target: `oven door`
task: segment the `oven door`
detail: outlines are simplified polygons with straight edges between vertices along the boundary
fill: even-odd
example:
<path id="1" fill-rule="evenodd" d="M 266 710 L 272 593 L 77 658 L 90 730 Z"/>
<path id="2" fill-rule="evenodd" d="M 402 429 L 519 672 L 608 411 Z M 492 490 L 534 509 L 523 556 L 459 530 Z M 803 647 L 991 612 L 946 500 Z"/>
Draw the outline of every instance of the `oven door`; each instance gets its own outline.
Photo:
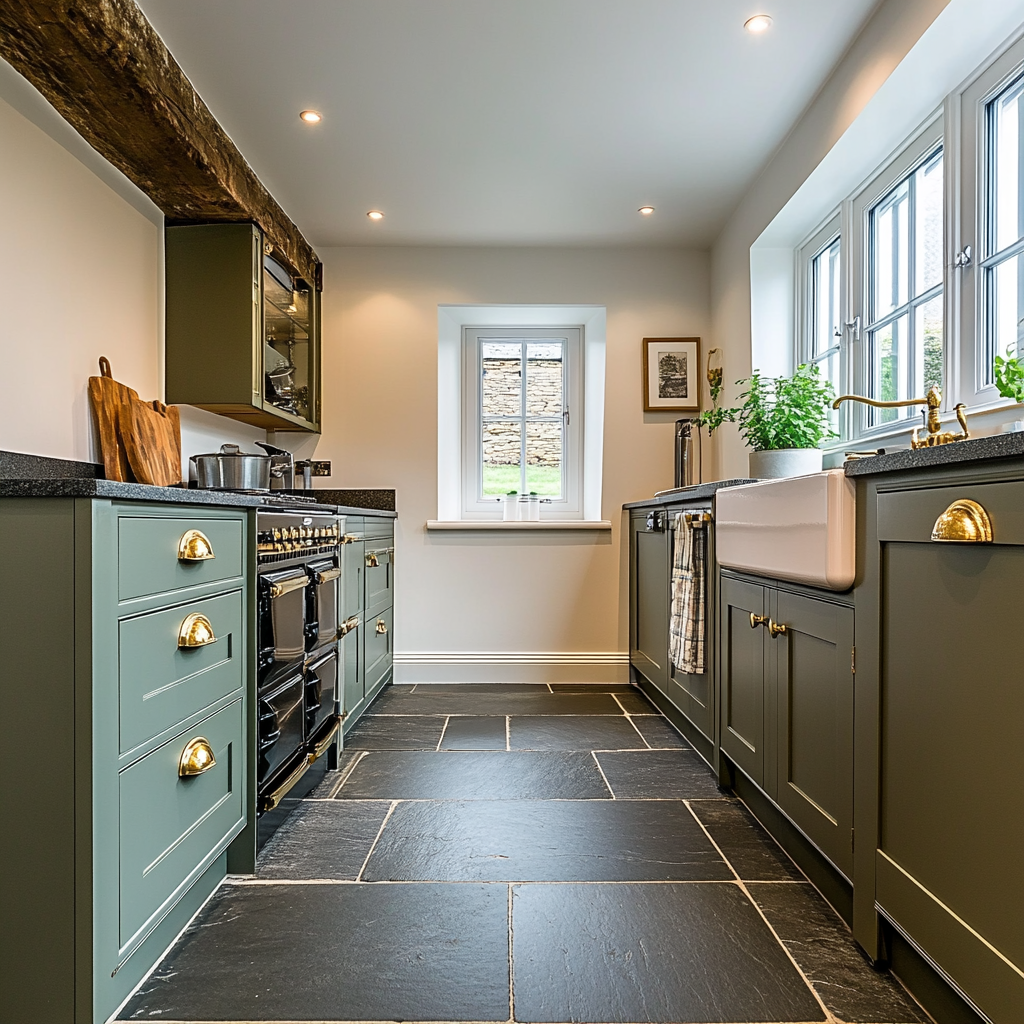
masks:
<path id="1" fill-rule="evenodd" d="M 307 591 L 310 579 L 304 566 L 259 574 L 259 667 L 261 676 L 264 680 L 275 674 L 274 669 L 303 658 L 306 647 L 306 619 Z"/>
<path id="2" fill-rule="evenodd" d="M 311 579 L 307 612 L 307 651 L 337 640 L 339 629 L 341 570 L 338 559 L 334 556 L 310 562 L 307 566 Z"/>
<path id="3" fill-rule="evenodd" d="M 310 663 L 306 670 L 306 709 L 307 737 L 313 740 L 327 721 L 334 718 L 337 713 L 338 690 L 337 686 L 338 674 L 337 649 L 332 647 L 328 652 Z"/>
<path id="4" fill-rule="evenodd" d="M 282 767 L 304 749 L 304 674 L 300 670 L 260 697 L 258 703 L 258 757 L 257 776 L 261 795 Z"/>

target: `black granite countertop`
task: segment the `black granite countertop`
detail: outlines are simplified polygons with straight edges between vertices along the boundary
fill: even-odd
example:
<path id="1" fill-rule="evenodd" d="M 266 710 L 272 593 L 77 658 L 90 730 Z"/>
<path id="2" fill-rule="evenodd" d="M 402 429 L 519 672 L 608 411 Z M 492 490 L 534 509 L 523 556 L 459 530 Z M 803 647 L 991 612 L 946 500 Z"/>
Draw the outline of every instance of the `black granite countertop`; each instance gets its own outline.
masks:
<path id="1" fill-rule="evenodd" d="M 757 482 L 755 479 L 738 478 L 727 480 L 713 481 L 660 493 L 654 497 L 624 504 L 622 508 L 627 510 L 654 507 L 661 507 L 667 505 L 708 499 L 714 495 L 719 489 Z"/>
<path id="2" fill-rule="evenodd" d="M 976 438 L 929 448 L 888 450 L 877 456 L 849 461 L 845 464 L 845 472 L 848 477 L 855 477 L 894 472 L 938 467 L 1000 458 L 1024 456 L 1024 432 L 1014 432 Z"/>

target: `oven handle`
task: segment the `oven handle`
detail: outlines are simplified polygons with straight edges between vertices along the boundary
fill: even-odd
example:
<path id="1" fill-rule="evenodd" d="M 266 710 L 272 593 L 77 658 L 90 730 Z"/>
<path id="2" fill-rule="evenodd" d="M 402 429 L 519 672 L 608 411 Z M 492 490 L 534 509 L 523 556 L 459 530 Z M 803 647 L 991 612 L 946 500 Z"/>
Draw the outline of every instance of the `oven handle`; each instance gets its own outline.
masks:
<path id="1" fill-rule="evenodd" d="M 334 723 L 327 734 L 315 746 L 308 756 L 308 763 L 311 765 L 317 761 L 327 750 L 331 744 L 341 724 L 340 719 L 335 718 Z"/>
<path id="2" fill-rule="evenodd" d="M 303 759 L 295 770 L 287 777 L 283 783 L 274 790 L 263 797 L 262 806 L 264 811 L 272 810 L 277 807 L 290 790 L 298 783 L 309 767 L 309 759 Z"/>
<path id="3" fill-rule="evenodd" d="M 352 616 L 339 626 L 338 638 L 340 639 L 359 626 L 360 621 L 358 616 Z"/>
<path id="4" fill-rule="evenodd" d="M 335 567 L 324 571 L 318 571 L 314 573 L 316 583 L 319 585 L 337 579 L 341 576 L 342 572 L 341 568 Z"/>
<path id="5" fill-rule="evenodd" d="M 303 575 L 270 584 L 269 591 L 271 598 L 278 598 L 292 592 L 306 587 L 309 581 L 308 576 Z"/>

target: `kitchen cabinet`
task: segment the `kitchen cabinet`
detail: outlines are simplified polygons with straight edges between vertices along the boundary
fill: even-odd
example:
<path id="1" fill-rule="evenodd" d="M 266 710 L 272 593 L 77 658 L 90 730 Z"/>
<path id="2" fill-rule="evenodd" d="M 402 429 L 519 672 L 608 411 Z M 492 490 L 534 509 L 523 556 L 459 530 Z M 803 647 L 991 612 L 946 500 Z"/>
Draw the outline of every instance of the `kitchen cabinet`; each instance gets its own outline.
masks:
<path id="1" fill-rule="evenodd" d="M 20 498 L 0 500 L 0 526 L 11 541 L 0 549 L 0 641 L 5 663 L 5 727 L 11 740 L 4 791 L 5 839 L 2 848 L 4 974 L 17 982 L 0 988 L 0 1019 L 29 1024 L 99 1024 L 112 1014 L 225 876 L 228 849 L 251 817 L 250 754 L 245 725 L 252 677 L 247 569 L 251 558 L 246 510 L 68 498 Z M 215 556 L 193 561 L 186 540 L 199 530 Z"/>
<path id="2" fill-rule="evenodd" d="M 394 538 L 394 518 L 380 516 L 350 517 L 346 518 L 343 552 L 344 608 L 346 631 L 340 642 L 340 663 L 343 667 L 344 731 L 348 732 L 382 689 L 391 681 L 393 662 Z"/>
<path id="3" fill-rule="evenodd" d="M 853 871 L 854 612 L 848 601 L 777 582 L 721 572 L 721 748 L 731 761 L 764 791 L 821 853 L 849 880 Z"/>
<path id="4" fill-rule="evenodd" d="M 857 832 L 866 838 L 860 883 L 862 907 L 858 937 L 870 949 L 875 938 L 872 911 L 925 955 L 986 1018 L 998 1024 L 1020 1020 L 1024 1003 L 1024 688 L 1021 681 L 1020 596 L 1024 591 L 1024 464 L 1019 460 L 1008 465 L 953 466 L 929 473 L 896 473 L 867 480 L 864 496 L 868 510 L 864 607 L 878 622 L 862 705 L 865 728 L 858 733 L 858 762 L 867 779 L 876 772 L 878 798 L 865 807 Z M 943 543 L 931 535 L 942 517 L 960 519 L 955 503 L 967 499 L 969 516 L 988 521 L 992 539 Z"/>
<path id="5" fill-rule="evenodd" d="M 320 322 L 321 282 L 305 282 L 275 257 L 256 224 L 173 225 L 165 229 L 166 291 L 166 401 L 193 405 L 267 429 L 319 432 L 320 415 Z"/>

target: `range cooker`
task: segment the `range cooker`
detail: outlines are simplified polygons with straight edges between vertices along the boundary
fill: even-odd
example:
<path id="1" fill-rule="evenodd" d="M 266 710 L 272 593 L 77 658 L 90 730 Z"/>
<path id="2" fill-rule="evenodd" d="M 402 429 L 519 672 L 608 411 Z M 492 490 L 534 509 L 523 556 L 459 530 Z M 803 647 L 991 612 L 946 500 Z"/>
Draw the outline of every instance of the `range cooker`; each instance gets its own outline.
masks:
<path id="1" fill-rule="evenodd" d="M 262 846 L 287 814 L 282 802 L 287 795 L 309 789 L 310 768 L 319 762 L 317 771 L 337 766 L 336 738 L 340 724 L 337 641 L 344 627 L 339 618 L 341 607 L 343 517 L 322 510 L 272 507 L 257 510 L 257 776 L 258 846 Z"/>

